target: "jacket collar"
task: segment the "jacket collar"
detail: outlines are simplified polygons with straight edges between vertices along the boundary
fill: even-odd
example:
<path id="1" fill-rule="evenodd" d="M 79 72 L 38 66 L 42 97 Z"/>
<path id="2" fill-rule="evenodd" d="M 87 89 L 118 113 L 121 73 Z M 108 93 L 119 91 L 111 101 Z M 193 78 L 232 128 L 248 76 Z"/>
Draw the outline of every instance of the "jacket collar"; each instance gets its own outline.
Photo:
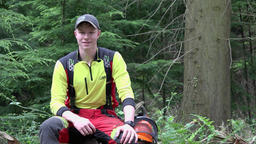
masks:
<path id="1" fill-rule="evenodd" d="M 95 61 L 100 62 L 101 60 L 99 57 L 99 52 L 100 50 L 98 46 L 97 48 L 95 57 L 93 61 Z M 78 48 L 77 53 L 77 59 L 78 61 L 82 61 L 81 58 L 80 53 Z"/>

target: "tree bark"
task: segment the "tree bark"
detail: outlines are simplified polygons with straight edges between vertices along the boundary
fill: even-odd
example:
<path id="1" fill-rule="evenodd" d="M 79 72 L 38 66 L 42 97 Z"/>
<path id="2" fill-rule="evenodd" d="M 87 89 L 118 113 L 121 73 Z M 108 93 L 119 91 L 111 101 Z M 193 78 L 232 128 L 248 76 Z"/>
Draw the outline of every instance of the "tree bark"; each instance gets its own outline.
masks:
<path id="1" fill-rule="evenodd" d="M 178 119 L 184 122 L 189 122 L 196 117 L 194 117 L 189 114 L 196 114 L 205 117 L 210 118 L 210 121 L 214 121 L 214 126 L 220 126 L 222 122 L 227 123 L 227 120 L 231 118 L 230 80 L 230 49 L 228 39 L 230 36 L 230 32 L 231 0 L 190 0 L 186 2 L 185 40 L 185 44 L 184 46 L 186 54 L 184 58 L 184 84 L 183 99 L 181 105 L 181 111 L 179 114 Z"/>

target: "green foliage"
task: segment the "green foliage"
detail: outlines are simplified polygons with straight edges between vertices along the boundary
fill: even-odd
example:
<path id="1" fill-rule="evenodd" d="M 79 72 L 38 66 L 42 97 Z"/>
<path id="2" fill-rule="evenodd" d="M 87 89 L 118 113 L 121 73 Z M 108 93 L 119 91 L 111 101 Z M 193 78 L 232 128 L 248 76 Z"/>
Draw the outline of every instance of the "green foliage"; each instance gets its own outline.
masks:
<path id="1" fill-rule="evenodd" d="M 1 33 L 0 46 L 0 68 L 1 72 L 0 79 L 0 88 L 1 106 L 6 106 L 1 108 L 1 114 L 5 114 L 9 112 L 14 112 L 19 113 L 23 111 L 8 105 L 8 103 L 12 104 L 15 103 L 17 104 L 21 102 L 25 107 L 29 103 L 34 100 L 33 97 L 41 93 L 46 93 L 44 88 L 38 89 L 43 83 L 47 81 L 44 77 L 43 73 L 47 68 L 48 64 L 53 61 L 46 57 L 41 57 L 36 51 L 35 47 L 31 47 L 36 44 L 27 40 L 23 34 L 28 33 L 28 31 L 33 24 L 33 23 L 29 18 L 25 16 L 21 13 L 16 12 L 15 6 L 10 6 L 11 2 L 5 4 L 9 6 L 9 7 L 14 9 L 4 9 L 0 7 L 1 15 L 1 22 L 0 29 Z M 40 72 L 36 70 L 41 69 Z"/>
<path id="2" fill-rule="evenodd" d="M 40 123 L 36 120 L 38 116 L 32 113 L 27 113 L 23 112 L 25 113 L 19 115 L 13 114 L 9 114 L 5 116 L 1 116 L 0 119 L 1 120 L 0 129 L 2 131 L 4 131 L 10 135 L 16 138 L 20 143 L 33 144 L 39 143 L 38 131 L 39 129 Z"/>
<path id="3" fill-rule="evenodd" d="M 255 138 L 255 134 L 256 134 L 255 130 L 250 128 L 256 125 L 255 121 L 251 124 L 245 123 L 243 119 L 233 120 L 235 119 L 230 120 L 230 124 L 232 125 L 233 129 L 232 133 L 228 133 L 226 127 L 220 126 L 220 129 L 216 129 L 212 123 L 214 122 L 209 120 L 208 118 L 197 115 L 191 115 L 195 117 L 193 121 L 184 125 L 174 121 L 175 117 L 173 116 L 165 116 L 167 117 L 162 116 L 164 108 L 160 112 L 159 110 L 154 114 L 153 118 L 156 119 L 156 122 L 158 126 L 159 132 L 158 138 L 161 143 L 164 144 L 188 143 L 192 144 L 209 143 L 223 143 L 227 142 L 230 143 L 234 143 L 236 135 L 237 136 L 238 135 L 243 138 L 243 140 L 247 141 L 247 142 L 251 141 Z"/>
<path id="4" fill-rule="evenodd" d="M 172 144 L 179 143 L 186 143 L 197 144 L 202 143 L 199 141 L 205 138 L 209 139 L 206 141 L 208 141 L 216 135 L 214 128 L 215 127 L 210 124 L 213 123 L 208 121 L 210 120 L 200 116 L 194 115 L 194 116 L 198 118 L 191 122 L 186 124 L 185 126 L 179 123 L 175 123 L 174 121 L 175 117 L 173 116 L 165 116 L 167 117 L 162 116 L 164 108 L 162 111 L 157 111 L 153 118 L 157 117 L 156 123 L 157 123 L 159 130 L 159 139 L 163 144 L 167 144 L 174 143 Z M 191 128 L 195 127 L 196 122 L 197 123 L 203 123 L 194 131 L 196 132 L 191 131 Z"/>
<path id="5" fill-rule="evenodd" d="M 202 117 L 197 115 L 193 115 L 192 113 L 192 115 L 197 117 L 199 122 L 198 122 L 200 126 L 201 127 L 197 130 L 196 131 L 196 132 L 191 135 L 188 140 L 190 141 L 194 139 L 196 135 L 200 135 L 199 136 L 200 141 L 202 139 L 206 136 L 207 133 L 211 133 L 208 137 L 207 141 L 209 141 L 214 135 L 215 137 L 214 131 L 215 133 L 215 129 L 213 125 L 210 125 L 214 122 L 212 121 L 208 121 L 210 120 L 205 117 Z M 197 122 L 197 120 L 195 119 L 192 121 Z M 205 125 L 207 127 L 207 131 L 205 127 Z M 201 123 L 202 121 L 202 125 Z"/>
<path id="6" fill-rule="evenodd" d="M 163 99 L 161 92 L 164 88 L 167 94 L 166 101 L 170 100 L 171 105 L 174 105 L 180 102 L 182 94 L 179 92 L 178 87 L 181 87 L 183 84 L 179 81 L 178 77 L 182 77 L 182 66 L 180 63 L 176 63 L 171 60 L 153 60 L 146 63 L 141 64 L 137 63 L 129 63 L 128 65 L 128 69 L 130 73 L 132 81 L 138 84 L 139 87 L 143 87 L 148 91 L 144 94 L 148 97 L 150 98 L 146 100 L 141 99 L 141 95 L 135 98 L 139 101 L 144 100 L 147 103 L 151 102 L 149 108 L 151 108 L 153 102 L 153 105 L 161 106 L 163 107 L 162 103 Z M 142 90 L 134 88 L 135 92 L 139 92 Z M 152 109 L 151 109 L 148 111 L 156 111 Z"/>
<path id="7" fill-rule="evenodd" d="M 174 123 L 174 117 L 172 116 L 168 116 L 166 117 L 162 116 L 163 112 L 158 110 L 154 116 L 159 118 L 156 121 L 156 122 L 158 126 L 159 132 L 158 136 L 159 140 L 160 141 L 164 144 L 176 143 L 185 143 L 188 141 L 186 140 L 189 136 L 190 131 L 184 128 L 184 126 L 178 123 Z M 167 119 L 166 121 L 164 120 Z"/>
<path id="8" fill-rule="evenodd" d="M 250 99 L 253 99 L 254 93 L 250 93 L 250 88 L 247 86 L 250 85 L 255 86 L 254 82 L 256 78 L 255 71 L 255 57 L 253 53 L 254 50 L 253 45 L 256 44 L 252 41 L 254 41 L 255 33 L 252 33 L 252 31 L 255 31 L 255 19 L 254 21 L 255 14 L 252 14 L 253 8 L 256 4 L 254 1 L 250 1 L 250 2 L 238 0 L 234 0 L 232 3 L 232 14 L 231 21 L 232 19 L 231 28 L 231 37 L 230 41 L 232 48 L 232 67 L 231 74 L 232 78 L 231 81 L 232 87 L 231 91 L 232 95 L 232 106 L 233 110 L 239 110 L 239 113 L 245 116 L 245 118 L 248 114 L 250 118 L 256 117 L 252 115 L 253 110 L 254 112 L 256 108 L 252 106 Z M 246 80 L 246 84 L 241 84 L 242 80 Z M 233 115 L 239 117 L 241 116 Z"/>
<path id="9" fill-rule="evenodd" d="M 48 105 L 46 104 L 38 106 L 34 105 L 35 106 L 25 107 L 19 102 L 14 101 L 6 96 L 2 96 L 7 100 L 12 101 L 8 106 L 4 108 L 2 106 L 0 113 L 2 116 L 0 116 L 0 122 L 1 120 L 0 127 L 0 131 L 4 131 L 10 135 L 16 138 L 20 143 L 33 144 L 39 144 L 39 138 L 38 134 L 40 125 L 43 121 L 52 116 L 49 111 L 49 103 Z M 14 111 L 18 109 L 20 110 L 18 111 Z M 7 113 L 6 109 L 8 109 Z"/>
<path id="10" fill-rule="evenodd" d="M 14 137 L 20 141 L 20 143 L 33 144 L 39 144 L 39 138 L 38 134 L 40 125 L 42 121 L 50 117 L 52 115 L 51 114 L 44 111 L 43 110 L 45 109 L 40 110 L 33 107 L 28 107 L 20 106 L 22 105 L 18 102 L 11 102 L 10 105 L 18 107 L 22 110 L 21 114 L 10 113 L 6 114 L 8 115 L 0 116 L 0 122 L 1 120 L 0 126 L 0 130 L 5 132 Z"/>
<path id="11" fill-rule="evenodd" d="M 219 133 L 213 127 L 211 121 L 204 117 L 194 115 L 199 126 L 195 131 L 191 131 L 195 124 L 182 125 L 174 122 L 174 117 L 168 115 L 172 107 L 178 107 L 182 96 L 183 84 L 183 66 L 182 59 L 184 30 L 184 14 L 186 6 L 182 0 L 166 1 L 155 1 L 151 0 L 137 1 L 102 0 L 98 1 L 93 0 L 89 1 L 68 0 L 62 1 L 42 0 L 0 0 L 0 81 L 0 113 L 2 124 L 0 128 L 17 137 L 24 143 L 38 143 L 37 133 L 40 123 L 48 117 L 50 112 L 49 106 L 51 79 L 55 61 L 61 57 L 78 48 L 74 34 L 74 24 L 78 16 L 87 13 L 93 14 L 98 18 L 102 32 L 98 45 L 104 47 L 119 51 L 125 60 L 131 79 L 136 101 L 141 101 L 143 95 L 149 112 L 156 119 L 160 130 L 159 137 L 162 143 L 191 143 L 199 143 L 195 139 L 208 141 Z M 255 25 L 253 12 L 256 2 L 235 0 L 232 3 L 231 43 L 232 51 L 232 64 L 231 68 L 232 78 L 232 108 L 234 112 L 234 117 L 240 117 L 247 116 L 249 110 L 256 110 L 244 100 L 252 99 L 254 95 L 241 83 L 247 76 L 246 83 L 256 79 L 254 64 L 255 58 L 250 49 L 250 42 L 254 42 Z M 250 135 L 242 130 L 245 128 L 252 130 L 256 128 L 253 114 L 245 120 L 231 120 L 235 132 L 245 136 Z M 123 113 L 119 107 L 116 112 L 123 118 Z M 242 116 L 237 116 L 236 109 L 242 110 Z M 238 39 L 243 33 L 245 38 Z M 249 34 L 249 25 L 252 30 Z M 165 110 L 166 116 L 163 116 Z"/>

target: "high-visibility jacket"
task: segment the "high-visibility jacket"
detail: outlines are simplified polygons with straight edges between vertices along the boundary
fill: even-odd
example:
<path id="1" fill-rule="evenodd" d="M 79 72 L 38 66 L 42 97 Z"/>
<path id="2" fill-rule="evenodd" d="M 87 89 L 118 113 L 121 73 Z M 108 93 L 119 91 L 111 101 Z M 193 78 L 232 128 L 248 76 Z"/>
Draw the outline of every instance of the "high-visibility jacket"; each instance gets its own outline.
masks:
<path id="1" fill-rule="evenodd" d="M 134 106 L 134 95 L 131 86 L 130 78 L 126 68 L 126 65 L 120 53 L 115 51 L 100 47 L 98 47 L 95 57 L 90 66 L 84 61 L 82 61 L 79 54 L 79 49 L 63 57 L 56 62 L 53 74 L 52 82 L 50 107 L 53 114 L 61 116 L 63 112 L 70 109 L 65 105 L 66 98 L 69 104 L 69 99 L 67 99 L 68 91 L 68 80 L 69 80 L 67 72 L 69 70 L 73 70 L 73 87 L 75 91 L 75 106 L 79 108 L 88 109 L 95 109 L 106 104 L 106 85 L 107 83 L 106 78 L 107 76 L 105 71 L 106 65 L 111 66 L 112 79 L 111 96 L 111 100 L 113 108 L 117 107 L 118 103 L 115 96 L 115 86 L 116 86 L 119 97 L 123 103 L 123 107 L 130 104 Z"/>

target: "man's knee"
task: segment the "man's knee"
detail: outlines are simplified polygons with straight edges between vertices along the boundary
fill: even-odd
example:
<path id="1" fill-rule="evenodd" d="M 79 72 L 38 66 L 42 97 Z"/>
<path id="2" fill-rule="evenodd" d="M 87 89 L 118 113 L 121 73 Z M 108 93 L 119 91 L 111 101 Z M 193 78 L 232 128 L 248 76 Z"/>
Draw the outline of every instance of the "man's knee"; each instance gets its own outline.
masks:
<path id="1" fill-rule="evenodd" d="M 57 117 L 52 117 L 48 119 L 43 122 L 40 127 L 39 132 L 41 133 L 45 131 L 49 131 L 47 132 L 51 131 L 55 133 L 59 133 L 57 132 L 59 131 L 63 128 L 65 127 L 63 123 L 62 119 L 61 119 Z"/>

